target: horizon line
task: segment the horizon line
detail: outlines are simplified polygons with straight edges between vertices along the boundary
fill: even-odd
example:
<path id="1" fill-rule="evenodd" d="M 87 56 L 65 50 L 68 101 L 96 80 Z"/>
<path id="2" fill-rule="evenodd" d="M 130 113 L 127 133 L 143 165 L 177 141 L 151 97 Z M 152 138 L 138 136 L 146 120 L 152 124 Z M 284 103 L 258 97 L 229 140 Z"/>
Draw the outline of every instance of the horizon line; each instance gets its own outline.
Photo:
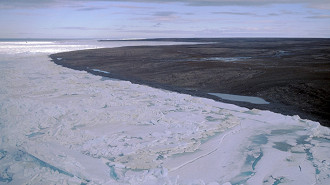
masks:
<path id="1" fill-rule="evenodd" d="M 241 39 L 268 39 L 330 39 L 330 37 L 282 37 L 284 36 L 279 37 L 273 36 L 275 37 L 269 37 L 259 36 L 261 37 L 255 36 L 251 36 L 253 37 L 161 37 L 141 38 L 87 38 L 49 38 L 45 37 L 35 38 L 29 37 L 31 38 L 19 38 L 21 37 L 16 38 L 12 37 L 13 38 L 0 38 L 1 41 L 22 40 L 89 40 L 108 41 L 137 41 L 146 40 L 165 39 Z"/>

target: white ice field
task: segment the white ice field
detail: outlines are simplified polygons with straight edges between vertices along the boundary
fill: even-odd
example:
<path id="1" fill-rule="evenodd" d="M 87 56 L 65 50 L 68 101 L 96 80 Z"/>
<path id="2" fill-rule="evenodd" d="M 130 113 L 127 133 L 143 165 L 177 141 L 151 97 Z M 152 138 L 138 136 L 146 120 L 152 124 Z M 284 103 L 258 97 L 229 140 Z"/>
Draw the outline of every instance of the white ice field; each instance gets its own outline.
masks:
<path id="1" fill-rule="evenodd" d="M 330 130 L 313 121 L 303 120 L 296 116 L 286 116 L 266 111 L 252 110 L 203 98 L 153 88 L 124 81 L 107 79 L 81 71 L 77 71 L 59 66 L 50 61 L 49 54 L 58 52 L 81 49 L 139 44 L 126 42 L 65 41 L 37 42 L 0 42 L 0 184 L 171 184 L 207 184 L 211 185 L 222 184 L 268 184 L 272 185 L 283 184 L 309 185 L 316 184 L 330 185 Z M 161 44 L 149 42 L 140 44 Z"/>

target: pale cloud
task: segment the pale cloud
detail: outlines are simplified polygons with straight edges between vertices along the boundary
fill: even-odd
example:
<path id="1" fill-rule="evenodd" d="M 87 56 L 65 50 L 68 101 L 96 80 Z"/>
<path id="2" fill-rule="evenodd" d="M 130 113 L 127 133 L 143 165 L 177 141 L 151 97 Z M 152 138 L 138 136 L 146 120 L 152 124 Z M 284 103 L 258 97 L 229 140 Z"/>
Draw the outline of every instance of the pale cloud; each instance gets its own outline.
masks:
<path id="1" fill-rule="evenodd" d="M 165 17 L 170 16 L 174 16 L 172 15 L 176 14 L 176 12 L 170 11 L 158 11 L 160 12 L 156 12 L 152 15 L 156 16 Z"/>
<path id="2" fill-rule="evenodd" d="M 167 16 L 155 16 L 148 19 L 155 22 L 172 22 L 180 19 L 180 17 L 176 15 L 169 15 Z"/>
<path id="3" fill-rule="evenodd" d="M 328 1 L 323 1 L 325 2 L 315 3 L 310 3 L 309 6 L 311 8 L 317 9 L 330 10 L 330 2 Z"/>
<path id="4" fill-rule="evenodd" d="M 300 14 L 300 13 L 292 11 L 284 10 L 283 11 L 282 9 L 281 14 L 292 15 Z"/>
<path id="5" fill-rule="evenodd" d="M 187 5 L 196 6 L 254 6 L 274 4 L 305 4 L 312 8 L 323 9 L 330 9 L 330 4 L 329 0 L 166 0 L 168 1 L 160 0 L 103 0 L 97 0 L 100 2 L 123 2 L 146 3 L 183 3 Z M 96 2 L 91 0 L 0 0 L 0 8 L 35 8 L 57 6 L 62 6 L 66 4 L 73 3 Z"/>
<path id="6" fill-rule="evenodd" d="M 97 28 L 83 27 L 69 26 L 67 27 L 56 27 L 53 29 L 57 29 L 72 30 L 86 30 L 84 31 L 91 30 L 111 30 L 107 28 Z"/>
<path id="7" fill-rule="evenodd" d="M 329 19 L 330 17 L 330 15 L 317 15 L 313 16 L 309 16 L 305 18 L 319 19 Z"/>
<path id="8" fill-rule="evenodd" d="M 224 11 L 220 12 L 212 12 L 212 14 L 226 15 L 243 16 L 249 16 L 258 17 L 275 16 L 288 15 L 299 14 L 297 13 L 285 11 L 283 11 L 275 13 L 260 14 L 248 12 L 235 12 Z"/>
<path id="9" fill-rule="evenodd" d="M 153 7 L 141 6 L 132 5 L 116 4 L 110 4 L 106 6 L 91 6 L 80 4 L 77 4 L 73 5 L 67 5 L 64 7 L 70 8 L 77 9 L 75 10 L 82 11 L 87 11 L 102 10 L 112 8 L 130 9 L 150 9 Z"/>
<path id="10" fill-rule="evenodd" d="M 137 20 L 150 21 L 156 23 L 154 26 L 155 27 L 159 27 L 161 24 L 161 22 L 174 22 L 179 20 L 183 21 L 180 16 L 179 16 L 177 12 L 169 11 L 157 11 L 147 16 L 141 17 L 137 17 L 133 18 L 133 20 Z"/>
<path id="11" fill-rule="evenodd" d="M 107 9 L 106 7 L 84 7 L 86 8 L 82 8 L 76 9 L 79 11 L 95 11 Z"/>
<path id="12" fill-rule="evenodd" d="M 283 10 L 282 11 L 275 13 L 268 13 L 267 16 L 274 16 L 289 15 L 298 15 L 302 13 L 300 13 L 291 11 Z"/>
<path id="13" fill-rule="evenodd" d="M 266 15 L 270 16 L 279 16 L 281 14 L 275 13 L 270 13 Z"/>
<path id="14" fill-rule="evenodd" d="M 159 27 L 163 24 L 159 23 L 155 23 L 157 24 L 153 25 L 153 27 Z"/>
<path id="15" fill-rule="evenodd" d="M 154 7 L 143 6 L 131 5 L 117 4 L 112 4 L 108 6 L 111 7 L 127 9 L 151 9 Z"/>
<path id="16" fill-rule="evenodd" d="M 213 12 L 211 13 L 216 14 L 231 15 L 236 15 L 251 16 L 256 16 L 258 15 L 254 13 L 242 12 Z"/>

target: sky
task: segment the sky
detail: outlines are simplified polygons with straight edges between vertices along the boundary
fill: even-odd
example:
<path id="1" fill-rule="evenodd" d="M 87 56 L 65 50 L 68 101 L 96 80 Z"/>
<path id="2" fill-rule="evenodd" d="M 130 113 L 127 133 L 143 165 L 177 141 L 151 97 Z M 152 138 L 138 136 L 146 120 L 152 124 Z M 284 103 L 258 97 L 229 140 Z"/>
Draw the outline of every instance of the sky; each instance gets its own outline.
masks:
<path id="1" fill-rule="evenodd" d="M 0 38 L 87 38 L 110 39 L 160 38 L 187 37 L 311 37 L 330 38 L 330 0 L 175 0 L 80 0 L 0 0 Z"/>

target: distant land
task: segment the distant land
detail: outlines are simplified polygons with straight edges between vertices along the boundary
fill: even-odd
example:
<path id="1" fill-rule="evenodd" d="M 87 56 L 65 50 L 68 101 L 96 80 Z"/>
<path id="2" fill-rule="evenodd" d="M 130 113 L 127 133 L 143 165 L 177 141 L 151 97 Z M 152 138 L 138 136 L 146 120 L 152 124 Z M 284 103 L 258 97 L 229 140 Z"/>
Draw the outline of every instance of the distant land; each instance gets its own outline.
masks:
<path id="1" fill-rule="evenodd" d="M 227 37 L 229 38 L 155 38 L 135 39 L 103 39 L 97 40 L 101 42 L 125 41 L 155 41 L 174 42 L 220 42 L 237 41 L 241 40 L 242 41 L 262 41 L 260 40 L 267 41 L 273 41 L 288 40 L 295 41 L 293 40 L 299 41 L 306 40 L 322 40 L 326 39 L 326 40 L 330 39 L 330 38 L 280 38 L 282 37 L 276 38 L 277 37 L 271 38 L 257 38 L 259 37 L 251 38 L 243 38 L 245 37 L 239 38 L 233 38 Z"/>
<path id="2" fill-rule="evenodd" d="M 152 39 L 127 40 L 131 41 L 162 41 L 185 42 L 195 42 L 194 44 L 165 46 L 140 46 L 85 50 L 60 53 L 49 55 L 54 62 L 63 66 L 79 70 L 84 70 L 97 75 L 131 81 L 131 82 L 203 97 L 211 98 L 220 101 L 230 103 L 249 108 L 254 108 L 273 111 L 287 115 L 298 115 L 302 118 L 317 121 L 326 126 L 330 127 L 330 39 L 316 38 L 158 38 Z M 256 104 L 244 102 L 227 100 L 208 94 L 210 93 L 223 93 L 237 95 L 260 97 L 271 104 Z M 126 40 L 98 40 L 102 42 L 121 41 Z"/>

